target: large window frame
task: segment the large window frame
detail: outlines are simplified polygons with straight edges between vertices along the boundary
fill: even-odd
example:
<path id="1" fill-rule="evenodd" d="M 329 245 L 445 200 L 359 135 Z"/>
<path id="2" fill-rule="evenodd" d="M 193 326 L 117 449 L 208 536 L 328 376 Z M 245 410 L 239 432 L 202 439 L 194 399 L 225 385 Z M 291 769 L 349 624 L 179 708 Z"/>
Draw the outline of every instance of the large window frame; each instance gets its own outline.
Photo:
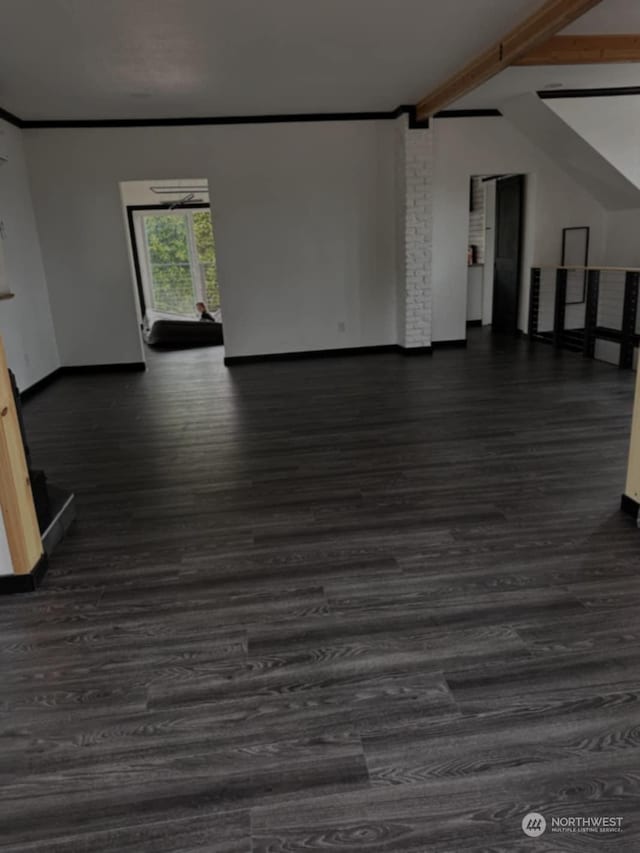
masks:
<path id="1" fill-rule="evenodd" d="M 193 216 L 196 211 L 210 210 L 209 203 L 193 203 L 181 205 L 172 209 L 164 205 L 135 205 L 127 206 L 127 215 L 131 248 L 141 314 L 143 317 L 148 309 L 162 310 L 156 308 L 152 284 L 153 280 L 150 257 L 145 225 L 145 218 L 149 216 L 174 216 L 184 218 L 186 222 L 187 244 L 194 307 L 192 311 L 195 315 L 195 302 L 202 301 L 212 310 L 220 306 L 208 304 L 207 295 L 207 285 L 204 267 L 210 262 L 200 262 L 194 229 Z"/>

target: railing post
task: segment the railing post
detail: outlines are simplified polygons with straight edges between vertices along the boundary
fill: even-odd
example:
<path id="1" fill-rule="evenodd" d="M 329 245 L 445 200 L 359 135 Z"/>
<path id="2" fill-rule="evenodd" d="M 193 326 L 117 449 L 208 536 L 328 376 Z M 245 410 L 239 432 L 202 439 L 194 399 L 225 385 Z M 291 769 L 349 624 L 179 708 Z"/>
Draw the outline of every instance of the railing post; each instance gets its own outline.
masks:
<path id="1" fill-rule="evenodd" d="M 633 271 L 627 271 L 625 278 L 624 302 L 622 322 L 622 337 L 620 348 L 619 367 L 629 369 L 633 368 L 634 339 L 636 326 L 638 295 L 639 272 Z"/>
<path id="2" fill-rule="evenodd" d="M 595 351 L 599 295 L 600 270 L 593 269 L 588 271 L 587 276 L 587 287 L 585 307 L 585 321 L 584 344 L 583 355 L 588 358 L 594 358 Z"/>
<path id="3" fill-rule="evenodd" d="M 537 267 L 531 268 L 531 275 L 529 299 L 528 332 L 529 339 L 535 337 L 538 333 L 539 308 L 541 276 L 541 269 Z"/>
<path id="4" fill-rule="evenodd" d="M 554 315 L 554 344 L 556 348 L 562 347 L 564 333 L 566 302 L 567 278 L 567 268 L 558 268 L 556 274 L 555 308 Z"/>
<path id="5" fill-rule="evenodd" d="M 626 485 L 621 504 L 623 510 L 637 519 L 640 506 L 640 370 L 638 370 L 636 381 L 636 387 L 629 453 Z"/>

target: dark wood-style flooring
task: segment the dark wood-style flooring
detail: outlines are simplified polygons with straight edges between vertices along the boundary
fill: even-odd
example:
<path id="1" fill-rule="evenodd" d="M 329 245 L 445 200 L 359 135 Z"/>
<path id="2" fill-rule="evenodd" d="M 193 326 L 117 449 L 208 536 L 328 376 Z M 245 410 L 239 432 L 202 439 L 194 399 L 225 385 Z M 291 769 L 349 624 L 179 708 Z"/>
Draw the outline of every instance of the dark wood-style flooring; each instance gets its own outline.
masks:
<path id="1" fill-rule="evenodd" d="M 624 481 L 634 375 L 524 340 L 498 343 L 474 329 L 469 348 L 413 359 L 394 354 L 223 367 L 220 350 L 149 354 L 148 373 L 66 377 L 26 404 L 26 420 L 35 461 L 78 496 L 79 523 L 53 559 L 44 585 L 36 594 L 0 599 L 0 850 L 4 853 L 414 853 L 640 850 L 640 530 L 617 509 Z M 546 815 L 623 816 L 625 830 L 617 836 L 551 835 L 526 839 L 520 820 L 531 809 Z"/>

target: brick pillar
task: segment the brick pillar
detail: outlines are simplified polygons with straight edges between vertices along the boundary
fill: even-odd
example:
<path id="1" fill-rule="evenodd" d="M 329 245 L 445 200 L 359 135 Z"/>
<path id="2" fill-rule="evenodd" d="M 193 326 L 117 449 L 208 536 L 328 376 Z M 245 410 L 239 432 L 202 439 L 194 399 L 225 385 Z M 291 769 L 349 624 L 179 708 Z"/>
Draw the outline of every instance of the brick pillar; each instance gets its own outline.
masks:
<path id="1" fill-rule="evenodd" d="M 410 128 L 407 116 L 399 118 L 398 145 L 399 244 L 400 248 L 397 309 L 398 343 L 407 350 L 431 347 L 431 314 L 432 310 L 431 283 L 432 203 L 431 189 L 433 146 L 431 129 Z"/>

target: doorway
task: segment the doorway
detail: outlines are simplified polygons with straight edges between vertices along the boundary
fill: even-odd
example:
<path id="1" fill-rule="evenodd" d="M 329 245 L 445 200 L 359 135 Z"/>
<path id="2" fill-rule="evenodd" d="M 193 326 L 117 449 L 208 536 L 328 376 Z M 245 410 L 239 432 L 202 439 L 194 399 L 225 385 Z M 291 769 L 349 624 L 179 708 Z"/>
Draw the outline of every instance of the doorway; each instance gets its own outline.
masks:
<path id="1" fill-rule="evenodd" d="M 525 175 L 512 175 L 498 178 L 496 182 L 495 215 L 495 248 L 493 289 L 492 332 L 500 334 L 516 335 L 518 330 L 519 299 L 522 271 L 522 244 L 525 179 Z"/>

